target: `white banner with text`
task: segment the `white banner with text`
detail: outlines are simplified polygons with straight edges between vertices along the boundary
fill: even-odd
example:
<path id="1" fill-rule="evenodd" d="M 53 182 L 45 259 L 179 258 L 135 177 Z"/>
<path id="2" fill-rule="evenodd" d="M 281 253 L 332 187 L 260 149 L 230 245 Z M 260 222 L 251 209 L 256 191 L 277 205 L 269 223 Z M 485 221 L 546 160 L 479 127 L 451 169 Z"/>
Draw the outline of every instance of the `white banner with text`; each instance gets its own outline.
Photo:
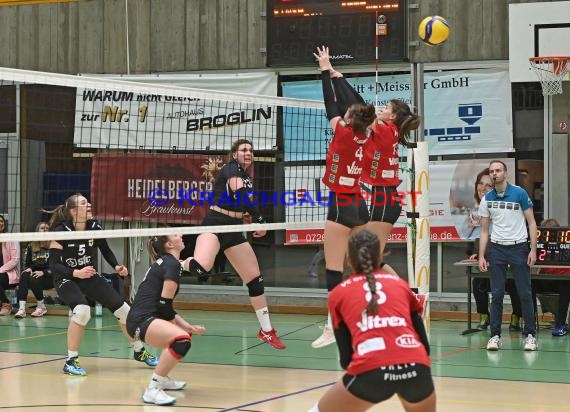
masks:
<path id="1" fill-rule="evenodd" d="M 424 90 L 424 120 L 425 138 L 429 145 L 429 155 L 513 152 L 513 132 L 511 100 L 511 88 L 508 71 L 500 70 L 466 70 L 435 73 L 425 73 Z M 310 124 L 310 119 L 304 119 L 303 112 L 284 114 L 285 157 L 286 161 L 324 159 L 332 133 L 324 116 L 320 124 L 304 129 L 302 139 L 298 135 L 298 124 Z M 375 77 L 351 77 L 346 79 L 368 103 L 384 106 L 392 99 L 399 99 L 411 103 L 410 74 L 379 76 L 376 95 Z M 321 80 L 286 82 L 282 84 L 283 96 L 288 97 L 323 101 Z M 401 156 L 405 155 L 402 148 Z"/>
<path id="2" fill-rule="evenodd" d="M 167 84 L 169 77 L 162 78 L 158 85 L 154 86 L 151 93 L 137 91 L 137 84 L 130 82 L 121 89 L 121 84 L 113 80 L 112 89 L 77 89 L 76 99 L 74 143 L 77 147 L 115 149 L 184 151 L 189 150 L 212 151 L 229 150 L 232 142 L 240 138 L 251 139 L 256 150 L 275 150 L 276 143 L 277 108 L 274 103 L 246 103 L 238 100 L 227 101 L 215 90 L 254 95 L 276 96 L 278 79 L 274 73 L 256 73 L 255 76 L 244 76 L 238 77 L 234 74 L 199 77 L 178 77 Z M 175 95 L 169 94 L 166 86 L 201 87 L 197 96 L 190 88 L 187 94 L 178 87 Z M 148 88 L 150 84 L 140 84 Z"/>

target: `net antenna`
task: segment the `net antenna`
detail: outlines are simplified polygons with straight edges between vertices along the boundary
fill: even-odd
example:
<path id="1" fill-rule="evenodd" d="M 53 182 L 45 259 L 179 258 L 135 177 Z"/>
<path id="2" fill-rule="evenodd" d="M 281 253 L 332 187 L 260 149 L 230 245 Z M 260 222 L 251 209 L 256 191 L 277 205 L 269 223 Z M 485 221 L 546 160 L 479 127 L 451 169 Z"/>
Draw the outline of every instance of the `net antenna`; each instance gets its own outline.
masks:
<path id="1" fill-rule="evenodd" d="M 387 21 L 386 16 L 379 14 L 376 9 L 375 18 L 376 31 L 375 42 L 375 107 L 378 108 L 378 86 L 379 64 L 379 36 L 387 36 Z"/>
<path id="2" fill-rule="evenodd" d="M 541 57 L 533 57 L 529 58 L 530 66 L 537 76 L 541 84 L 544 96 L 549 96 L 563 93 L 562 82 L 567 75 L 570 69 L 570 56 L 543 56 Z"/>

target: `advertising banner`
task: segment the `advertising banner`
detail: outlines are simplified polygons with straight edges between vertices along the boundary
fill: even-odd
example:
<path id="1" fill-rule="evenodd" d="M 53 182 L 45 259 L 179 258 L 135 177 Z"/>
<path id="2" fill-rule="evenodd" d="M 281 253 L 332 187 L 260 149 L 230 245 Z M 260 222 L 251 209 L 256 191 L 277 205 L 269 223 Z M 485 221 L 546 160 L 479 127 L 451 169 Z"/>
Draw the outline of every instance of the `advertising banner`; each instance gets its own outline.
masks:
<path id="1" fill-rule="evenodd" d="M 202 155 L 98 154 L 93 158 L 91 188 L 91 194 L 94 216 L 101 220 L 126 221 L 140 221 L 158 223 L 201 224 L 208 208 L 208 202 L 199 202 L 199 193 L 212 192 L 215 176 L 223 164 L 221 157 Z"/>
<path id="2" fill-rule="evenodd" d="M 429 145 L 429 155 L 435 155 L 509 152 L 513 151 L 513 131 L 511 105 L 511 88 L 508 71 L 492 70 L 471 70 L 434 73 L 425 73 L 424 86 L 425 138 Z M 285 156 L 287 161 L 324 159 L 332 133 L 324 114 L 319 125 L 311 125 L 315 122 L 300 112 L 284 113 Z M 346 79 L 367 102 L 379 106 L 384 106 L 392 99 L 400 99 L 410 104 L 411 100 L 410 74 L 379 76 L 376 95 L 375 77 L 355 77 Z M 283 82 L 283 96 L 323 101 L 321 80 L 306 81 Z M 312 124 L 302 131 L 302 136 L 299 135 L 298 124 Z M 405 155 L 402 148 L 401 156 Z"/>
<path id="3" fill-rule="evenodd" d="M 480 221 L 478 213 L 477 187 L 488 187 L 487 183 L 492 181 L 485 172 L 488 168 L 490 159 L 471 159 L 467 160 L 438 161 L 429 163 L 429 184 L 422 184 L 420 189 L 429 188 L 429 228 L 431 241 L 449 241 L 474 240 L 478 238 L 480 233 Z M 286 208 L 286 222 L 312 221 L 322 223 L 326 219 L 329 195 L 328 190 L 320 180 L 325 166 L 293 166 L 285 168 L 285 178 L 286 190 L 296 193 L 297 203 Z M 293 230 L 286 230 L 286 244 L 319 243 L 323 241 L 323 228 L 321 223 L 313 229 Z M 407 220 L 405 216 L 408 205 L 404 205 L 403 210 L 391 233 L 390 242 L 406 242 L 407 236 L 406 224 Z M 398 189 L 408 202 L 421 200 L 421 196 L 409 194 L 403 182 Z M 515 168 L 514 159 L 501 158 L 511 174 L 509 180 L 514 184 Z"/>
<path id="4" fill-rule="evenodd" d="M 154 93 L 136 92 L 137 85 L 129 82 L 124 90 L 117 90 L 118 83 L 114 81 L 112 89 L 77 89 L 76 102 L 74 143 L 78 147 L 93 148 L 147 150 L 202 150 L 206 151 L 229 150 L 231 143 L 239 138 L 250 138 L 257 150 L 273 150 L 276 145 L 276 130 L 277 116 L 275 103 L 267 104 L 247 103 L 234 96 L 234 101 L 228 101 L 218 96 L 215 90 L 189 89 L 187 93 L 178 87 L 174 96 L 167 92 L 157 93 L 162 88 L 153 88 Z M 191 77 L 161 78 L 160 84 L 179 85 L 218 89 L 226 92 L 258 94 L 276 96 L 276 74 L 264 74 L 255 76 L 206 76 L 202 78 Z"/>

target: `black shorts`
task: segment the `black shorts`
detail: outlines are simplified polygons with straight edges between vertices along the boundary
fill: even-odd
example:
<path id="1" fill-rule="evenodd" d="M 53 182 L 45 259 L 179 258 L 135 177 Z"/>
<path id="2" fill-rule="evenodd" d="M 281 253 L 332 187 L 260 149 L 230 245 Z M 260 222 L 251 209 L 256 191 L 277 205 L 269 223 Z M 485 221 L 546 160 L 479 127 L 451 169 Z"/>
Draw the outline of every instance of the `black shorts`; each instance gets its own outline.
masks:
<path id="1" fill-rule="evenodd" d="M 145 336 L 149 326 L 157 318 L 153 316 L 149 316 L 142 320 L 134 319 L 131 317 L 127 317 L 126 326 L 127 332 L 131 338 L 140 340 L 145 342 Z"/>
<path id="2" fill-rule="evenodd" d="M 370 213 L 370 221 L 375 222 L 385 222 L 393 225 L 399 219 L 402 207 L 399 194 L 396 187 L 372 186 Z"/>
<path id="3" fill-rule="evenodd" d="M 365 200 L 359 194 L 343 193 L 338 195 L 334 192 L 330 192 L 330 201 L 328 209 L 327 220 L 341 224 L 351 229 L 357 226 L 363 225 L 367 223 L 369 219 L 369 216 Z"/>
<path id="4" fill-rule="evenodd" d="M 206 215 L 201 225 L 204 226 L 233 225 L 239 225 L 243 224 L 243 220 L 238 218 L 234 218 L 215 211 L 209 210 Z M 229 232 L 227 233 L 214 233 L 217 237 L 220 244 L 220 249 L 223 251 L 231 247 L 247 242 L 247 240 L 243 234 L 243 232 Z"/>
<path id="5" fill-rule="evenodd" d="M 358 375 L 353 375 L 345 374 L 342 379 L 344 385 L 351 394 L 366 401 L 374 403 L 379 403 L 388 399 L 396 394 L 408 402 L 412 403 L 416 403 L 425 399 L 433 393 L 434 387 L 430 368 L 422 364 L 411 364 L 411 363 L 378 368 Z"/>
<path id="6" fill-rule="evenodd" d="M 90 305 L 86 297 L 98 302 L 104 307 L 114 312 L 122 306 L 125 302 L 119 294 L 107 281 L 102 275 L 96 274 L 90 278 L 84 279 L 72 278 L 74 279 L 60 278 L 54 278 L 54 286 L 58 295 L 72 310 L 78 305 Z"/>

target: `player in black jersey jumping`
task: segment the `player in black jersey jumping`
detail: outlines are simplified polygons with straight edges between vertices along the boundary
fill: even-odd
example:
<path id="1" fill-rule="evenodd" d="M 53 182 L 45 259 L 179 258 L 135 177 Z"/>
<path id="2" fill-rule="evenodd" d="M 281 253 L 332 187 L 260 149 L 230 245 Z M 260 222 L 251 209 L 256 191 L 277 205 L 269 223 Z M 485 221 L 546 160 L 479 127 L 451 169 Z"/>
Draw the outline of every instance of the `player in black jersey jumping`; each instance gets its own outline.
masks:
<path id="1" fill-rule="evenodd" d="M 119 264 L 105 239 L 90 239 L 87 232 L 84 239 L 50 241 L 49 265 L 53 275 L 55 288 L 60 298 L 69 306 L 72 311 L 67 334 L 68 357 L 63 369 L 66 374 L 82 376 L 87 374 L 78 361 L 78 350 L 85 326 L 90 318 L 91 312 L 87 297 L 98 302 L 112 312 L 117 318 L 122 331 L 128 337 L 125 324 L 130 307 L 94 267 L 96 248 L 100 250 L 104 258 L 120 276 L 128 276 L 127 267 Z M 84 196 L 77 194 L 69 197 L 64 204 L 56 208 L 50 221 L 50 231 L 61 232 L 101 230 L 99 223 L 92 217 L 90 204 Z M 133 340 L 129 337 L 134 350 L 134 359 L 155 367 L 159 361 L 147 351 L 140 340 Z"/>
<path id="2" fill-rule="evenodd" d="M 285 349 L 285 345 L 280 340 L 271 324 L 264 289 L 263 278 L 260 273 L 259 265 L 253 249 L 241 232 L 231 233 L 203 233 L 198 236 L 193 258 L 186 260 L 185 269 L 200 277 L 212 269 L 216 256 L 221 249 L 248 288 L 251 303 L 257 315 L 261 328 L 257 335 L 259 339 L 277 349 Z M 230 161 L 222 167 L 215 181 L 213 199 L 209 200 L 210 208 L 202 223 L 203 226 L 224 225 L 238 225 L 243 224 L 243 218 L 246 213 L 252 216 L 253 223 L 264 223 L 264 219 L 248 194 L 253 190 L 253 184 L 246 170 L 253 164 L 253 145 L 249 140 L 241 139 L 233 142 L 229 155 Z M 257 231 L 252 234 L 255 238 L 265 236 L 266 231 Z"/>
<path id="3" fill-rule="evenodd" d="M 181 234 L 166 236 L 160 236 L 151 239 L 148 244 L 149 255 L 155 262 L 149 269 L 140 285 L 127 318 L 127 328 L 129 335 L 162 350 L 158 364 L 148 386 L 143 395 L 143 402 L 161 405 L 172 405 L 177 399 L 166 394 L 163 390 L 183 390 L 187 383 L 174 380 L 167 375 L 187 353 L 191 347 L 192 334 L 203 334 L 205 328 L 201 325 L 192 325 L 185 321 L 173 308 L 173 301 L 179 290 L 179 280 L 182 273 L 182 266 L 179 260 L 181 251 L 185 248 Z"/>

